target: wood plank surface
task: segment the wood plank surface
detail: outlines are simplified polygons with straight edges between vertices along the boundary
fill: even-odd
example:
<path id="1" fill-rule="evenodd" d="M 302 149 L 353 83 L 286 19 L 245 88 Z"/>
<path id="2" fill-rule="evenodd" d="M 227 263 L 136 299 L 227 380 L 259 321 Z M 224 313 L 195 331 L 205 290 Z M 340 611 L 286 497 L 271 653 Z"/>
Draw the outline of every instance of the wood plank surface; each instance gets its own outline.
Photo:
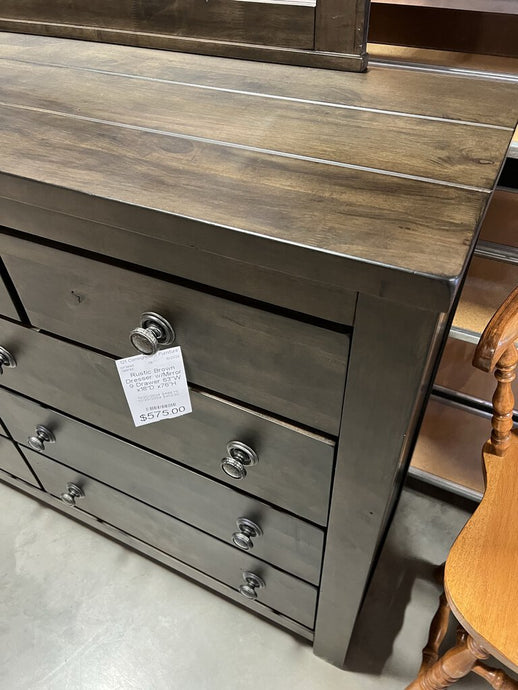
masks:
<path id="1" fill-rule="evenodd" d="M 238 240 L 238 230 L 362 262 L 363 274 L 392 266 L 427 280 L 439 279 L 451 297 L 462 272 L 515 125 L 518 94 L 513 84 L 383 68 L 358 76 L 332 72 L 172 54 L 33 37 L 4 36 L 1 51 L 4 78 L 0 88 L 6 105 L 0 107 L 2 166 L 1 195 L 16 200 L 16 179 L 35 180 L 69 192 L 73 190 L 102 199 L 153 210 L 220 229 L 209 243 L 227 257 Z M 177 231 L 173 224 L 157 223 L 137 231 L 174 243 Z M 74 216 L 92 218 L 84 203 L 72 210 Z M 224 228 L 230 230 L 232 247 L 223 245 L 219 238 Z M 378 284 L 371 289 L 366 275 L 359 281 L 377 294 L 387 294 Z M 322 273 L 312 279 L 327 281 L 329 272 Z"/>
<path id="2" fill-rule="evenodd" d="M 489 124 L 515 128 L 517 119 L 518 99 L 516 85 L 503 82 L 475 79 L 470 77 L 419 71 L 374 67 L 364 74 L 349 74 L 337 71 L 276 65 L 220 58 L 216 61 L 212 57 L 168 52 L 124 46 L 115 46 L 63 39 L 0 32 L 0 58 L 21 60 L 41 64 L 52 64 L 89 70 L 114 72 L 139 77 L 177 82 L 221 89 L 243 91 L 290 99 L 299 99 L 358 108 L 381 110 Z"/>
<path id="3" fill-rule="evenodd" d="M 241 94 L 91 72 L 79 73 L 73 69 L 23 64 L 3 59 L 0 98 L 2 103 L 34 108 L 159 131 L 224 142 L 302 157 L 313 158 L 490 189 L 500 168 L 502 154 L 509 144 L 510 133 L 507 129 L 487 128 L 481 138 L 479 128 L 464 124 L 422 119 L 314 104 L 265 98 L 249 94 Z M 109 98 L 99 98 L 99 94 L 109 94 Z"/>
<path id="4" fill-rule="evenodd" d="M 98 196 L 219 224 L 318 249 L 452 278 L 462 271 L 469 242 L 487 200 L 487 194 L 402 178 L 267 154 L 110 125 L 15 108 L 0 107 L 0 146 L 3 172 Z M 165 237 L 171 238 L 175 228 L 167 227 Z"/>

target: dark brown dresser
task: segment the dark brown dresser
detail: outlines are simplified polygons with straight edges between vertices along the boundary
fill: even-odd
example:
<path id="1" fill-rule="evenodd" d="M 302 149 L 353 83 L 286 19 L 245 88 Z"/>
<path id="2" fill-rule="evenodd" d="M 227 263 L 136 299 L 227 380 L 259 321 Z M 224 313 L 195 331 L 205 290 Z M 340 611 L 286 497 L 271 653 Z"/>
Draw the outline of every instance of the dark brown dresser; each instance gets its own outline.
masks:
<path id="1" fill-rule="evenodd" d="M 400 490 L 426 400 L 479 229 L 517 122 L 518 93 L 515 84 L 421 69 L 374 66 L 365 75 L 5 33 L 0 35 L 0 249 L 4 284 L 0 289 L 1 420 L 0 479 L 312 641 L 316 655 L 343 666 L 352 629 Z M 193 413 L 135 428 L 117 374 L 115 359 L 135 354 L 128 335 L 137 329 L 152 351 L 167 340 L 167 323 L 173 328 L 169 342 L 182 347 Z"/>

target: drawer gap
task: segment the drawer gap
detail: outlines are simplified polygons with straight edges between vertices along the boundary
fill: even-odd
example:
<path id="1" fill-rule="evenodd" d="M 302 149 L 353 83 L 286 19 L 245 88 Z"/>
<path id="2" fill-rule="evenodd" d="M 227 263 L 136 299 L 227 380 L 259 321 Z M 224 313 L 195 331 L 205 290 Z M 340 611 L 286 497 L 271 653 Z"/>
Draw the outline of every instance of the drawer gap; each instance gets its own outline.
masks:
<path id="1" fill-rule="evenodd" d="M 168 462 L 171 462 L 177 466 L 204 477 L 211 481 L 226 486 L 240 495 L 259 500 L 268 507 L 277 511 L 281 511 L 295 518 L 303 521 L 321 530 L 326 531 L 327 523 L 323 524 L 307 517 L 302 517 L 295 512 L 283 506 L 281 507 L 262 496 L 258 498 L 257 496 L 240 488 L 236 485 L 227 485 L 218 481 L 215 477 L 208 474 L 199 469 L 177 460 L 175 458 L 169 457 L 158 451 L 142 445 L 135 441 L 128 439 L 82 419 L 63 411 L 44 404 L 39 400 L 30 397 L 19 392 L 0 385 L 0 386 L 11 394 L 28 400 L 42 408 L 50 411 L 54 411 L 64 417 L 96 430 L 100 432 L 104 435 L 112 437 L 124 443 L 129 444 L 147 453 L 150 453 Z M 59 464 L 64 464 L 53 458 L 49 458 L 45 454 L 41 454 L 45 457 Z M 104 484 L 105 483 L 95 477 L 94 480 Z M 333 458 L 333 472 L 334 470 L 335 455 Z M 121 493 L 128 495 L 124 492 L 117 489 Z M 74 468 L 69 468 L 75 471 Z"/>
<path id="2" fill-rule="evenodd" d="M 126 261 L 114 257 L 96 253 L 79 247 L 74 247 L 42 237 L 30 235 L 12 228 L 0 227 L 3 234 L 78 256 L 101 263 L 137 273 L 152 278 L 214 296 L 281 316 L 343 334 L 350 334 L 352 330 L 352 324 L 348 325 L 331 321 L 297 311 L 286 308 L 212 286 L 208 290 L 206 285 L 192 280 Z M 349 291 L 351 297 L 356 294 Z"/>
<path id="3" fill-rule="evenodd" d="M 40 455 L 49 461 L 67 469 L 74 473 L 79 473 L 97 483 L 105 486 L 115 492 L 123 495 L 138 503 L 145 505 L 173 520 L 188 526 L 190 528 L 205 535 L 230 548 L 233 548 L 230 544 L 211 533 L 199 527 L 192 525 L 178 516 L 174 516 L 169 513 L 118 488 L 116 489 L 100 479 L 87 474 L 53 458 L 51 458 L 42 453 Z M 320 562 L 318 581 L 314 582 L 293 574 L 278 564 L 273 564 L 256 554 L 251 552 L 250 554 L 253 558 L 262 563 L 272 566 L 277 570 L 285 573 L 290 576 L 314 586 L 318 587 L 320 581 L 322 566 L 322 558 Z M 100 518 L 97 518 L 94 514 L 82 509 L 79 504 L 76 508 L 102 522 L 106 522 Z M 119 527 L 112 525 L 111 526 L 132 537 L 132 535 Z M 60 500 L 58 496 L 49 492 L 55 499 Z M 112 524 L 107 521 L 106 524 Z M 22 452 L 24 447 L 22 446 Z"/>

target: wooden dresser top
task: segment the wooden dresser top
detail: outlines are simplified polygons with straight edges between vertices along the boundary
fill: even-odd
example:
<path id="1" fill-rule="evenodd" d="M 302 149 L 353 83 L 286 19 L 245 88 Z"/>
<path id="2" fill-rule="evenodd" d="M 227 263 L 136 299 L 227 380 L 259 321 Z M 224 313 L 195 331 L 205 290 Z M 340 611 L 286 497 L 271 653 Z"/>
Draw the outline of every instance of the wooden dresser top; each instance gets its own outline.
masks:
<path id="1" fill-rule="evenodd" d="M 382 295 L 384 283 L 375 267 L 407 275 L 407 290 L 418 277 L 442 287 L 423 305 L 446 311 L 462 274 L 515 127 L 518 114 L 518 89 L 515 83 L 412 69 L 375 66 L 363 75 L 34 36 L 1 33 L 0 44 L 0 197 L 37 205 L 61 204 L 63 212 L 114 225 L 127 225 L 129 231 L 158 236 L 171 242 L 201 242 L 202 235 L 223 250 L 244 234 L 280 241 L 286 254 L 293 245 L 340 259 L 343 274 L 353 263 L 362 265 L 360 289 Z M 167 227 L 151 221 L 132 228 L 128 207 L 150 209 L 169 219 Z M 91 202 L 92 197 L 126 209 L 127 222 Z M 182 239 L 181 219 L 191 219 L 191 230 Z M 46 192 L 32 186 L 29 199 L 26 185 L 29 180 L 44 184 Z M 326 279 L 324 262 L 320 279 Z"/>

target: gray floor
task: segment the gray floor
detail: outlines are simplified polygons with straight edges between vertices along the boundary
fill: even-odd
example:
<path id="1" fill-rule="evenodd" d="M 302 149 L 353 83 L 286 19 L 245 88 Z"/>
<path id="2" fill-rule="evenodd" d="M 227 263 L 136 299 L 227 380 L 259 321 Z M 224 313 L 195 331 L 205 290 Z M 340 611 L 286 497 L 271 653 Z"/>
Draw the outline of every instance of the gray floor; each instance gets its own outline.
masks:
<path id="1" fill-rule="evenodd" d="M 431 580 L 432 565 L 440 563 L 467 516 L 463 511 L 406 489 L 355 634 L 347 671 L 340 671 L 313 656 L 310 646 L 183 578 L 47 508 L 0 483 L 1 518 L 0 523 L 0 690 L 336 690 L 402 690 L 416 671 L 427 627 L 437 604 L 437 588 Z M 458 685 L 465 690 L 489 687 L 475 677 Z"/>

